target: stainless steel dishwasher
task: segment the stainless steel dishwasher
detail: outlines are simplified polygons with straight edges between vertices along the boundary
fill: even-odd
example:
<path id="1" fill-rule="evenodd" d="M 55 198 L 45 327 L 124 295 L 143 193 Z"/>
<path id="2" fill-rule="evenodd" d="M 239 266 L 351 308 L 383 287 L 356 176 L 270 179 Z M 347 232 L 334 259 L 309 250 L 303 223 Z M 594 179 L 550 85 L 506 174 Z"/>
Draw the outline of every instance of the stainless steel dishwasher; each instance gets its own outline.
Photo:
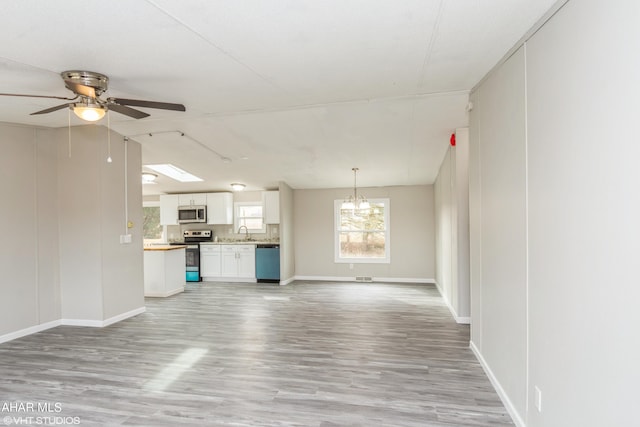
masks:
<path id="1" fill-rule="evenodd" d="M 280 281 L 280 265 L 279 244 L 258 244 L 255 251 L 256 273 L 256 278 L 258 282 L 276 283 Z"/>

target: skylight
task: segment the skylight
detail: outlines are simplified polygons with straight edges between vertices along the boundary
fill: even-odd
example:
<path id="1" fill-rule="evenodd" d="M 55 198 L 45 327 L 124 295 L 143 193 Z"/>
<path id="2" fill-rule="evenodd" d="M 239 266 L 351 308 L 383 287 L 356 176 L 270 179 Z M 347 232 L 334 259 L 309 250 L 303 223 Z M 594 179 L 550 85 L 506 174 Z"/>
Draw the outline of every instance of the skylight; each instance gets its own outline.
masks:
<path id="1" fill-rule="evenodd" d="M 175 180 L 182 182 L 198 182 L 204 180 L 191 174 L 171 164 L 157 164 L 155 165 L 145 165 L 145 167 L 167 176 Z"/>

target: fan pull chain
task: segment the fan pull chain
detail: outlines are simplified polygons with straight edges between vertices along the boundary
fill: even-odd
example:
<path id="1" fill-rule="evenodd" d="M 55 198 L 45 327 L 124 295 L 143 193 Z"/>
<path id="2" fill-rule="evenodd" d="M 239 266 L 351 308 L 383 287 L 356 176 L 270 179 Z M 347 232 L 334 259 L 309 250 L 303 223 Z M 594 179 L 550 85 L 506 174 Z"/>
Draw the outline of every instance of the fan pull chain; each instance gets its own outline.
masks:
<path id="1" fill-rule="evenodd" d="M 70 127 L 71 123 L 71 108 L 69 108 L 68 111 L 68 158 L 71 158 L 71 131 Z"/>
<path id="2" fill-rule="evenodd" d="M 111 148 L 110 129 L 110 112 L 111 111 L 107 110 L 107 122 L 108 128 L 107 126 L 108 142 L 108 154 L 107 161 L 108 163 L 112 163 L 111 152 Z"/>

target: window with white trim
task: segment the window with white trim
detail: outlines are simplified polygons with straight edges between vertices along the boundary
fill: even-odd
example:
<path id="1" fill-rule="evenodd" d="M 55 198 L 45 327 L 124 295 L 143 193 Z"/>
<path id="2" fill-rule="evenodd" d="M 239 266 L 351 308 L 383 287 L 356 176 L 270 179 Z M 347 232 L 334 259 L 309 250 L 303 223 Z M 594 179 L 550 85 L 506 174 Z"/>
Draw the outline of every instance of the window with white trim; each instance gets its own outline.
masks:
<path id="1" fill-rule="evenodd" d="M 264 222 L 263 214 L 264 210 L 261 202 L 234 202 L 235 212 L 234 220 L 235 224 L 235 231 L 237 234 L 239 227 L 246 226 L 249 232 L 260 233 L 264 233 L 266 229 Z"/>
<path id="2" fill-rule="evenodd" d="M 389 199 L 368 199 L 370 207 L 363 209 L 343 208 L 343 200 L 334 200 L 335 224 L 335 262 L 340 263 L 390 263 L 390 238 L 389 225 L 390 203 Z"/>

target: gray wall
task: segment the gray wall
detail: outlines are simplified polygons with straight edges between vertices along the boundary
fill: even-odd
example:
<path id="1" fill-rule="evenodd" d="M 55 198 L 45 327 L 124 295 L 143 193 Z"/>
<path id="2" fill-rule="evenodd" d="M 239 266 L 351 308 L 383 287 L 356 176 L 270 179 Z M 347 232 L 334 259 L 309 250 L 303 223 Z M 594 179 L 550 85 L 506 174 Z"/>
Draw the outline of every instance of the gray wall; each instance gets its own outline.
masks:
<path id="1" fill-rule="evenodd" d="M 295 272 L 294 235 L 294 218 L 293 191 L 285 182 L 279 182 L 280 230 L 280 270 L 281 282 L 287 282 L 294 279 Z"/>
<path id="2" fill-rule="evenodd" d="M 455 147 L 449 147 L 441 165 L 434 187 L 435 207 L 436 261 L 436 282 L 441 294 L 458 322 L 463 323 L 470 323 L 469 256 L 469 222 L 468 157 L 469 147 L 468 128 L 456 129 L 456 138 L 457 142 Z"/>
<path id="3" fill-rule="evenodd" d="M 58 131 L 58 141 L 60 169 L 58 176 L 60 189 L 59 205 L 60 213 L 60 225 L 62 312 L 63 319 L 90 320 L 101 321 L 144 306 L 142 231 L 142 200 L 140 179 L 141 161 L 141 146 L 132 140 L 127 143 L 127 213 L 125 209 L 125 144 L 121 135 L 111 132 L 111 151 L 112 163 L 107 163 L 107 129 L 101 126 L 87 125 L 72 128 L 72 147 L 70 159 L 68 154 L 66 129 Z M 129 232 L 132 236 L 132 244 L 120 244 L 120 236 Z M 133 228 L 127 229 L 127 220 L 133 221 Z"/>
<path id="4" fill-rule="evenodd" d="M 441 294 L 450 307 L 453 296 L 452 269 L 452 243 L 453 224 L 452 222 L 454 197 L 452 181 L 452 150 L 448 149 L 441 165 L 434 187 L 435 219 L 436 257 L 436 283 Z"/>
<path id="5" fill-rule="evenodd" d="M 3 241 L 0 250 L 0 336 L 60 319 L 60 296 L 58 267 L 59 263 L 58 234 L 56 145 L 53 131 L 0 123 L 0 200 L 0 233 Z"/>
<path id="6" fill-rule="evenodd" d="M 0 213 L 0 232 L 5 243 L 0 251 L 0 340 L 9 339 L 59 324 L 64 320 L 100 322 L 144 307 L 142 271 L 142 222 L 140 173 L 141 161 L 139 143 L 129 144 L 128 187 L 129 220 L 134 221 L 132 245 L 119 245 L 119 235 L 125 233 L 124 194 L 124 147 L 121 136 L 112 132 L 112 164 L 107 164 L 106 128 L 98 126 L 72 127 L 72 153 L 68 156 L 68 129 L 44 129 L 0 123 L 0 145 L 4 154 L 0 158 L 0 197 L 3 201 Z"/>
<path id="7" fill-rule="evenodd" d="M 294 209 L 295 273 L 296 277 L 354 278 L 358 276 L 371 276 L 375 278 L 429 281 L 433 282 L 435 277 L 434 188 L 430 186 L 408 186 L 365 188 L 357 189 L 368 198 L 390 198 L 391 264 L 355 264 L 352 270 L 347 263 L 334 263 L 334 200 L 342 200 L 354 189 L 294 190 Z"/>
<path id="8" fill-rule="evenodd" d="M 636 98 L 640 91 L 640 59 L 635 53 L 640 48 L 639 3 L 628 1 L 584 1 L 569 1 L 507 61 L 497 69 L 472 93 L 471 140 L 471 212 L 472 342 L 521 426 L 573 426 L 636 425 L 638 417 L 634 411 L 640 374 L 640 346 L 637 342 L 637 327 L 640 323 L 637 257 L 640 252 L 640 195 L 638 191 L 640 146 L 631 127 L 637 118 Z M 541 391 L 542 411 L 535 408 L 535 387 Z"/>

